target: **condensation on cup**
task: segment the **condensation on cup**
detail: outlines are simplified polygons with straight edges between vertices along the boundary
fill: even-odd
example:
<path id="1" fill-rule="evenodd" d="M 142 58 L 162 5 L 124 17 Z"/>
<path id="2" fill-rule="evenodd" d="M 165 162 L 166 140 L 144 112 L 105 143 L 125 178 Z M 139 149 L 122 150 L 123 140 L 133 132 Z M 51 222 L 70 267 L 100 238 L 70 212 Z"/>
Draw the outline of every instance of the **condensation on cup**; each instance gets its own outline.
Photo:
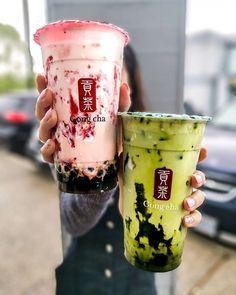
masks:
<path id="1" fill-rule="evenodd" d="M 46 79 L 48 88 L 52 90 L 54 97 L 53 107 L 57 111 L 58 121 L 54 136 L 56 147 L 54 159 L 60 191 L 74 193 L 104 191 L 115 187 L 117 183 L 116 154 L 116 132 L 119 92 L 123 59 L 123 48 L 128 42 L 128 34 L 120 28 L 108 23 L 89 21 L 60 21 L 45 26 L 37 30 L 34 36 L 34 41 L 41 46 Z"/>

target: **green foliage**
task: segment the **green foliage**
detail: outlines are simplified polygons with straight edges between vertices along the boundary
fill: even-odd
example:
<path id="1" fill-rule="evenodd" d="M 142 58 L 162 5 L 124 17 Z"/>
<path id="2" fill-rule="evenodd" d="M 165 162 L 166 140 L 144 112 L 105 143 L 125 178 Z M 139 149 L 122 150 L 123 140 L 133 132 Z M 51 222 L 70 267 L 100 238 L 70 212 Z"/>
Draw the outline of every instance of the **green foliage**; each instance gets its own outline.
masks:
<path id="1" fill-rule="evenodd" d="M 16 49 L 23 54 L 26 50 L 26 48 L 25 44 L 21 39 L 19 34 L 15 28 L 9 25 L 0 23 L 0 37 L 2 49 L 1 50 L 0 59 L 0 63 L 11 63 L 12 54 L 15 48 Z"/>
<path id="2" fill-rule="evenodd" d="M 29 76 L 26 80 L 26 84 L 28 89 L 32 89 L 36 88 L 35 78 L 34 74 L 33 76 Z"/>
<path id="3" fill-rule="evenodd" d="M 35 81 L 34 77 L 28 77 L 28 79 L 20 79 L 15 76 L 15 75 L 10 74 L 6 74 L 4 75 L 0 75 L 0 94 L 3 93 L 5 93 L 11 91 L 24 89 L 29 88 L 27 89 L 35 88 Z"/>
<path id="4" fill-rule="evenodd" d="M 5 38 L 19 44 L 22 42 L 20 38 L 20 34 L 18 32 L 15 28 L 11 26 L 6 24 L 1 24 L 0 22 L 0 39 Z"/>
<path id="5" fill-rule="evenodd" d="M 34 77 L 23 77 L 19 75 L 20 69 L 20 63 L 12 57 L 14 52 L 17 52 L 24 57 L 26 50 L 26 44 L 21 40 L 20 35 L 17 30 L 13 27 L 9 25 L 0 23 L 0 33 L 1 47 L 2 47 L 0 55 L 0 66 L 2 65 L 5 70 L 4 72 L 0 73 L 0 93 L 27 88 L 34 88 L 35 86 Z M 19 57 L 19 59 L 23 57 Z"/>
<path id="6" fill-rule="evenodd" d="M 9 91 L 18 90 L 26 88 L 26 84 L 24 80 L 17 79 L 16 77 L 10 74 L 0 75 L 0 93 L 4 93 Z"/>

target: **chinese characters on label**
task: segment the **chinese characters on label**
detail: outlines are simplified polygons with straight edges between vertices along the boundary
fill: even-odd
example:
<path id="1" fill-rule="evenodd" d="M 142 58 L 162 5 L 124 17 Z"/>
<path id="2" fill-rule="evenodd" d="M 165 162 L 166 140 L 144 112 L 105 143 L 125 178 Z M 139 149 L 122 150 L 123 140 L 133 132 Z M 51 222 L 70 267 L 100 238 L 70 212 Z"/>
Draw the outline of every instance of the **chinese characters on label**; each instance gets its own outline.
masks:
<path id="1" fill-rule="evenodd" d="M 156 169 L 155 171 L 154 190 L 154 198 L 158 200 L 162 200 L 164 201 L 169 200 L 171 196 L 172 178 L 173 173 L 172 170 L 163 168 L 161 169 Z"/>
<path id="2" fill-rule="evenodd" d="M 81 112 L 92 112 L 96 111 L 96 82 L 94 79 L 90 78 L 82 78 L 78 80 L 79 101 L 79 107 Z"/>

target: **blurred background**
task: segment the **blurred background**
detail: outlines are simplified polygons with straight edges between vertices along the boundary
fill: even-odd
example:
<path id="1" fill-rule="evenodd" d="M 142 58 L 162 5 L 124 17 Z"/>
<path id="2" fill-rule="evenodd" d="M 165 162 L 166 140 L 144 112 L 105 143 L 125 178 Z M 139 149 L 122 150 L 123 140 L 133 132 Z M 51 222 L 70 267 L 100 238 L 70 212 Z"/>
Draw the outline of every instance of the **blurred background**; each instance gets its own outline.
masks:
<path id="1" fill-rule="evenodd" d="M 129 32 L 132 44 L 137 54 L 141 69 L 147 98 L 146 104 L 148 109 L 160 112 L 169 112 L 208 115 L 213 116 L 213 120 L 207 127 L 204 145 L 208 148 L 209 157 L 198 167 L 206 173 L 208 179 L 204 189 L 207 194 L 206 202 L 202 207 L 203 221 L 197 229 L 189 232 L 184 253 L 183 262 L 177 271 L 157 275 L 156 279 L 160 295 L 199 295 L 236 294 L 236 225 L 235 221 L 236 209 L 236 36 L 235 0 L 122 0 L 118 1 L 112 0 L 7 0 L 0 11 L 0 196 L 0 233 L 1 237 L 0 250 L 0 294 L 7 295 L 30 294 L 43 295 L 54 294 L 55 287 L 54 270 L 61 263 L 62 257 L 60 221 L 56 186 L 46 164 L 42 161 L 39 150 L 40 144 L 37 138 L 37 123 L 34 117 L 34 108 L 37 97 L 34 80 L 35 73 L 43 72 L 40 48 L 33 41 L 33 34 L 37 28 L 49 22 L 61 19 L 99 19 L 114 23 L 122 27 Z"/>

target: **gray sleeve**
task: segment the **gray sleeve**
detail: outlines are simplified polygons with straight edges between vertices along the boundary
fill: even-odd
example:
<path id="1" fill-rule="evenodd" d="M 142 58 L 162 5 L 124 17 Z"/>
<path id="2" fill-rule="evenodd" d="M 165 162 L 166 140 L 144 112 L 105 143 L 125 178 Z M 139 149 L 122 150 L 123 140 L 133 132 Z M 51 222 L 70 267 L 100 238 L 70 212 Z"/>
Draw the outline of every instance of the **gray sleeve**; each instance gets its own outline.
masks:
<path id="1" fill-rule="evenodd" d="M 95 226 L 106 210 L 106 209 L 109 204 L 113 199 L 113 196 L 117 188 L 108 191 L 96 194 L 78 194 L 60 193 L 60 205 L 61 221 L 65 228 L 67 232 L 73 236 L 82 236 Z"/>

